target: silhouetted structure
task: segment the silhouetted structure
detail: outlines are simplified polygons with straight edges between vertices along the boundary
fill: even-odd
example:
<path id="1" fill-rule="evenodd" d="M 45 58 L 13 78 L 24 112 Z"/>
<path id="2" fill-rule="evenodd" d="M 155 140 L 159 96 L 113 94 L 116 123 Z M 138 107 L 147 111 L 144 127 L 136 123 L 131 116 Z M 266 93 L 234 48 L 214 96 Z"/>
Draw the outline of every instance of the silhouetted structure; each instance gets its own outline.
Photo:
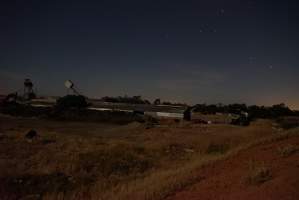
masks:
<path id="1" fill-rule="evenodd" d="M 31 80 L 27 78 L 26 80 L 25 78 L 24 85 L 24 94 L 23 96 L 24 100 L 30 100 L 34 98 L 36 98 L 36 96 L 33 90 L 33 84 Z"/>
<path id="2" fill-rule="evenodd" d="M 159 98 L 154 101 L 154 105 L 160 105 L 161 104 L 161 100 Z"/>
<path id="3" fill-rule="evenodd" d="M 192 107 L 189 107 L 189 105 L 185 111 L 184 110 L 183 116 L 184 114 L 183 119 L 186 121 L 191 121 L 191 119 Z"/>

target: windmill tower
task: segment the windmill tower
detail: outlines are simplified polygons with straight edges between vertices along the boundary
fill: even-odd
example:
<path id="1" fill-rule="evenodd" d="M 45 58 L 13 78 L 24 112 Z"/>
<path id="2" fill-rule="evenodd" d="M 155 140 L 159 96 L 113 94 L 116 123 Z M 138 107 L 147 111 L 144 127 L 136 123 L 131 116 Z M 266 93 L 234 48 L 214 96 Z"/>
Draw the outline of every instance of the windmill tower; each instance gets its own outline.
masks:
<path id="1" fill-rule="evenodd" d="M 24 80 L 24 92 L 23 96 L 25 100 L 29 100 L 33 98 L 35 98 L 36 95 L 35 94 L 33 90 L 33 84 L 31 80 L 27 78 L 27 79 Z"/>

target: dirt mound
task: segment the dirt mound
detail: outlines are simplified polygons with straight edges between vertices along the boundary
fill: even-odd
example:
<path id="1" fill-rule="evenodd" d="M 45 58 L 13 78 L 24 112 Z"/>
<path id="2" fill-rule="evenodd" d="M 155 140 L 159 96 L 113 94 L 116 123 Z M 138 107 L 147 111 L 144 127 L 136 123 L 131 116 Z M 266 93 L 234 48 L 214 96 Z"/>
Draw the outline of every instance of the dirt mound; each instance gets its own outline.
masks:
<path id="1" fill-rule="evenodd" d="M 224 161 L 219 161 L 203 168 L 198 171 L 198 176 L 202 177 L 201 181 L 167 198 L 167 200 L 185 200 L 230 199 L 240 199 L 245 200 L 260 199 L 264 200 L 269 199 L 274 200 L 287 199 L 291 200 L 299 199 L 299 137 L 294 137 L 281 141 L 277 141 L 270 144 L 257 146 L 242 152 Z"/>

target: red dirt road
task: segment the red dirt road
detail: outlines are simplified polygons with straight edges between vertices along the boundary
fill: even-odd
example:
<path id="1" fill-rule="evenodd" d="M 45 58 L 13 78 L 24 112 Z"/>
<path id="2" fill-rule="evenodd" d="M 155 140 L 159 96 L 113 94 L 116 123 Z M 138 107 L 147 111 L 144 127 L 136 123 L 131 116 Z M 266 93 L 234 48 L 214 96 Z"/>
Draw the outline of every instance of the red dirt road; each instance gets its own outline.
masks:
<path id="1" fill-rule="evenodd" d="M 218 161 L 199 170 L 197 175 L 203 178 L 201 181 L 189 187 L 182 190 L 167 198 L 167 200 L 239 200 L 299 200 L 299 154 L 298 150 L 288 156 L 282 156 L 277 149 L 280 147 L 284 147 L 291 145 L 299 147 L 299 137 L 293 137 L 280 141 L 278 141 L 253 147 L 247 150 L 242 151 L 224 161 Z M 272 178 L 264 183 L 258 184 L 251 184 L 246 181 L 246 177 L 250 174 L 250 163 L 251 162 L 261 163 L 270 170 Z"/>

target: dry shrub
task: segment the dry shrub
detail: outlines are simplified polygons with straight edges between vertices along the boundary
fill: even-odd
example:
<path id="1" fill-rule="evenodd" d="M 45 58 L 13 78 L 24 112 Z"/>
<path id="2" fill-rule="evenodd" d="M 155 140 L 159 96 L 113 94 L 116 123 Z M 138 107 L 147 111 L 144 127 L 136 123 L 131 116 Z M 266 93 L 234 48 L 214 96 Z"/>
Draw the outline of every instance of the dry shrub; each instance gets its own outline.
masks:
<path id="1" fill-rule="evenodd" d="M 14 198 L 18 199 L 24 197 L 39 197 L 46 193 L 58 193 L 72 190 L 74 188 L 75 184 L 69 180 L 69 177 L 62 173 L 55 173 L 51 174 L 37 174 L 35 175 L 29 174 L 21 176 L 10 177 L 0 178 L 1 183 L 0 187 L 1 195 L 5 196 L 9 199 L 14 199 Z M 39 198 L 32 198 L 35 199 L 41 199 Z"/>
<path id="2" fill-rule="evenodd" d="M 295 145 L 288 144 L 288 145 L 281 147 L 278 148 L 278 152 L 281 156 L 286 157 L 291 155 L 297 152 L 298 150 L 299 152 L 299 147 L 297 146 L 293 146 Z"/>
<path id="3" fill-rule="evenodd" d="M 246 178 L 246 183 L 253 185 L 258 185 L 263 183 L 273 178 L 272 177 L 269 167 L 268 169 L 263 162 L 261 163 L 251 160 L 249 162 L 249 173 Z"/>
<path id="4" fill-rule="evenodd" d="M 204 179 L 204 177 L 200 176 L 196 173 L 199 168 L 221 158 L 222 157 L 216 156 L 206 155 L 206 156 L 195 158 L 187 165 L 175 168 L 164 170 L 155 171 L 143 178 L 136 179 L 131 181 L 126 184 L 121 184 L 114 188 L 103 193 L 99 193 L 95 192 L 92 199 L 98 199 L 103 200 L 107 199 L 114 200 L 129 200 L 133 199 L 144 200 L 153 200 L 164 199 L 173 193 L 173 191 L 182 189 L 187 186 Z"/>
<path id="5" fill-rule="evenodd" d="M 230 148 L 229 144 L 218 144 L 210 143 L 206 151 L 207 154 L 225 154 Z"/>
<path id="6" fill-rule="evenodd" d="M 165 147 L 163 151 L 164 151 L 163 154 L 165 153 L 168 157 L 174 160 L 174 159 L 179 160 L 184 158 L 187 156 L 184 154 L 188 153 L 188 150 L 192 150 L 192 147 L 189 145 L 177 143 L 171 143 Z"/>
<path id="7" fill-rule="evenodd" d="M 158 169 L 150 170 L 143 176 L 135 177 L 131 179 L 127 179 L 114 185 L 114 187 L 110 187 L 103 191 L 101 180 L 99 180 L 88 189 L 83 187 L 82 189 L 78 188 L 74 192 L 71 199 L 92 199 L 107 200 L 105 199 L 114 200 L 129 200 L 133 199 L 144 200 L 156 200 L 163 199 L 174 192 L 187 186 L 204 178 L 197 174 L 199 168 L 212 162 L 225 159 L 232 155 L 234 155 L 243 150 L 255 146 L 283 140 L 294 135 L 298 135 L 299 129 L 295 129 L 281 134 L 253 141 L 249 143 L 238 146 L 237 148 L 231 149 L 224 154 L 194 154 L 194 157 L 182 166 L 178 167 L 174 166 L 172 168 L 164 169 Z M 270 170 L 262 164 L 254 162 L 250 163 L 250 173 L 247 180 L 259 183 L 264 182 L 272 178 Z M 126 151 L 126 148 L 130 149 L 129 152 L 133 151 L 134 153 L 138 154 L 146 155 L 147 150 L 141 147 L 132 146 L 130 147 L 126 146 L 125 148 L 117 145 L 115 148 L 122 152 Z M 46 199 L 69 199 L 60 193 L 58 194 L 52 194 L 44 198 Z M 112 155 L 118 155 L 118 153 L 112 153 Z"/>
<path id="8" fill-rule="evenodd" d="M 83 154 L 79 154 L 79 163 L 81 163 L 80 167 L 80 171 L 93 177 L 96 175 L 97 176 L 108 178 L 111 176 L 127 176 L 131 174 L 137 174 L 142 173 L 151 168 L 154 162 L 151 155 L 147 154 L 143 148 L 139 147 L 135 147 L 123 144 L 119 144 L 113 147 L 94 152 L 90 152 Z"/>
<path id="9" fill-rule="evenodd" d="M 299 117 L 295 116 L 290 116 L 288 117 L 281 117 L 276 120 L 277 123 L 284 129 L 291 129 L 299 126 Z"/>

